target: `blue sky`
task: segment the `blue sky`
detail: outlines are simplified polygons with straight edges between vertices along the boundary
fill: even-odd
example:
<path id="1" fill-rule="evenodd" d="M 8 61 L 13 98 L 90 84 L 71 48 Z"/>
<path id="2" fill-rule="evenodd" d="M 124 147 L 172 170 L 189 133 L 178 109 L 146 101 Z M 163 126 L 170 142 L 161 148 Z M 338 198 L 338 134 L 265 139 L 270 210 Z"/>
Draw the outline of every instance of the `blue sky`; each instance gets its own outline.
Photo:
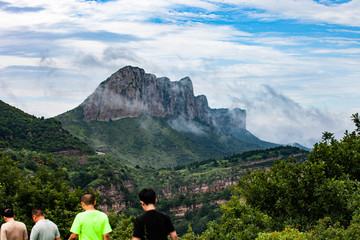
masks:
<path id="1" fill-rule="evenodd" d="M 38 116 L 52 117 L 76 107 L 104 80 L 114 72 L 126 65 L 138 66 L 158 77 L 167 76 L 174 82 L 188 75 L 193 81 L 195 95 L 206 94 L 211 108 L 230 108 L 239 107 L 247 111 L 247 129 L 262 139 L 279 143 L 297 142 L 310 147 L 321 138 L 321 133 L 325 131 L 334 132 L 339 139 L 347 128 L 350 132 L 354 127 L 350 119 L 351 114 L 360 111 L 360 0 L 191 0 L 154 0 L 150 1 L 116 0 L 108 1 L 58 0 L 0 0 L 0 99 L 29 113 Z"/>

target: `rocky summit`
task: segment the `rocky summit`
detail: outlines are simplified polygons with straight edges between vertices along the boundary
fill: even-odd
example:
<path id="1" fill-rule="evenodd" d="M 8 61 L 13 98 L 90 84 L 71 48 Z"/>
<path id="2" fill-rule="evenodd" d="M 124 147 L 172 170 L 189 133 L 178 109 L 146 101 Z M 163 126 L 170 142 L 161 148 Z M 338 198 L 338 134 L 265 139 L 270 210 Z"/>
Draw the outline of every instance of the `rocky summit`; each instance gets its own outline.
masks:
<path id="1" fill-rule="evenodd" d="M 246 111 L 238 108 L 230 110 L 228 109 L 211 109 L 208 105 L 207 97 L 203 95 L 194 96 L 193 86 L 190 78 L 186 77 L 178 81 L 171 81 L 165 77 L 157 78 L 155 75 L 146 73 L 142 68 L 127 66 L 120 69 L 99 85 L 95 92 L 88 97 L 82 104 L 83 109 L 84 121 L 90 121 L 94 120 L 101 121 L 112 121 L 130 117 L 132 118 L 137 117 L 144 113 L 156 117 L 182 117 L 186 119 L 194 120 L 195 119 L 218 128 L 227 128 L 246 129 Z"/>

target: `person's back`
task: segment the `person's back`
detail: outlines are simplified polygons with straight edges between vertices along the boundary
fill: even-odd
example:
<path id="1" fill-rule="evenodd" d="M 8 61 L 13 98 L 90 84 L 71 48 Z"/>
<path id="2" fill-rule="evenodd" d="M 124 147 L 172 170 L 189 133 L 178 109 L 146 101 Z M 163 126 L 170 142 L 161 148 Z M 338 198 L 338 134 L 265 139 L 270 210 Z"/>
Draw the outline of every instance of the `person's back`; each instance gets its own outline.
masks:
<path id="1" fill-rule="evenodd" d="M 13 220 L 15 219 L 15 215 L 13 213 L 12 209 L 5 209 L 3 213 L 3 218 L 4 216 L 5 223 L 1 225 L 1 239 L 12 240 L 26 240 L 28 239 L 26 227 L 24 223 L 17 221 Z"/>
<path id="2" fill-rule="evenodd" d="M 45 215 L 43 211 L 39 208 L 35 208 L 32 212 L 32 217 L 35 223 L 31 231 L 30 238 L 30 240 L 60 240 L 60 233 L 58 229 L 57 225 L 48 219 L 45 219 Z"/>
<path id="3" fill-rule="evenodd" d="M 148 210 L 150 211 L 146 211 L 142 214 L 137 217 L 134 223 L 134 227 L 139 230 L 138 232 L 134 232 L 134 236 L 139 236 L 144 235 L 146 240 L 147 239 L 152 240 L 152 239 L 161 240 L 167 240 L 167 236 L 168 236 L 170 232 L 174 231 L 173 225 L 171 224 L 171 220 L 169 216 L 166 214 L 156 210 Z"/>
<path id="4" fill-rule="evenodd" d="M 60 235 L 58 229 L 55 224 L 51 221 L 47 219 L 43 219 L 45 220 L 40 220 L 33 228 L 30 235 L 30 240 L 53 240 L 57 238 L 57 236 L 60 240 Z"/>
<path id="5" fill-rule="evenodd" d="M 169 234 L 172 240 L 178 240 L 177 235 L 173 225 L 169 216 L 166 214 L 156 210 L 155 205 L 157 202 L 155 191 L 151 189 L 143 189 L 139 194 L 140 201 L 143 208 L 145 212 L 137 217 L 134 222 L 133 240 L 144 240 L 142 239 L 151 240 L 167 240 L 167 237 Z"/>
<path id="6" fill-rule="evenodd" d="M 104 213 L 95 209 L 95 205 L 96 203 L 94 194 L 89 193 L 85 193 L 81 198 L 81 202 L 82 208 L 86 211 L 77 214 L 70 230 L 72 233 L 69 240 L 77 239 L 82 240 L 97 240 L 110 239 L 109 233 L 112 231 L 107 215 Z"/>
<path id="7" fill-rule="evenodd" d="M 79 235 L 79 239 L 103 239 L 103 228 L 104 230 L 108 222 L 107 218 L 108 219 L 106 214 L 97 210 L 87 210 L 87 211 L 79 213 L 76 217 L 70 231 L 73 232 L 77 233 Z"/>

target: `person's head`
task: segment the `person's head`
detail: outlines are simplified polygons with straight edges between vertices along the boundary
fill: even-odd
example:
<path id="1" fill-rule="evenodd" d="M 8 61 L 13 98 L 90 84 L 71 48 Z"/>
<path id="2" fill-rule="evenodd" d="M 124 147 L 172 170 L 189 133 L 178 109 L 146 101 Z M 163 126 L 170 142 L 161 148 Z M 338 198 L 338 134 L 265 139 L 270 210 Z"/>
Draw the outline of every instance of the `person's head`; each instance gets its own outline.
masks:
<path id="1" fill-rule="evenodd" d="M 154 190 L 150 188 L 146 188 L 142 190 L 141 190 L 139 194 L 140 201 L 144 203 L 146 205 L 153 204 L 155 205 L 157 201 L 156 198 L 156 194 Z"/>
<path id="2" fill-rule="evenodd" d="M 36 208 L 32 210 L 32 217 L 34 222 L 36 223 L 40 220 L 46 219 L 45 218 L 45 216 L 43 211 L 39 208 Z"/>
<path id="3" fill-rule="evenodd" d="M 81 199 L 81 203 L 87 206 L 95 206 L 96 203 L 94 194 L 90 193 L 86 193 L 82 195 Z"/>
<path id="4" fill-rule="evenodd" d="M 10 208 L 8 208 L 4 210 L 3 213 L 3 217 L 5 221 L 6 222 L 10 220 L 15 218 L 15 216 L 13 210 Z"/>

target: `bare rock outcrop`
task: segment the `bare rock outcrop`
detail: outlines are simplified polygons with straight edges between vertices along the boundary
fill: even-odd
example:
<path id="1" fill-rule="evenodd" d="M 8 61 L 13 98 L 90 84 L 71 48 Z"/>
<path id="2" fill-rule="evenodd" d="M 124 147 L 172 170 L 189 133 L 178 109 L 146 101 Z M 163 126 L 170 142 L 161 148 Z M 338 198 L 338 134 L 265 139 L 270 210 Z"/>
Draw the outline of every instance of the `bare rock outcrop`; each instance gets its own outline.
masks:
<path id="1" fill-rule="evenodd" d="M 114 73 L 106 80 L 100 84 L 93 94 L 90 95 L 82 104 L 83 109 L 84 121 L 90 121 L 94 120 L 101 121 L 108 121 L 131 117 L 137 117 L 143 113 L 158 117 L 180 117 L 191 120 L 196 119 L 216 127 L 239 128 L 246 128 L 246 110 L 236 109 L 211 109 L 208 105 L 207 97 L 203 95 L 194 96 L 193 84 L 190 78 L 186 77 L 178 81 L 171 82 L 167 77 L 157 78 L 155 75 L 146 73 L 143 69 L 135 67 L 127 66 Z"/>

